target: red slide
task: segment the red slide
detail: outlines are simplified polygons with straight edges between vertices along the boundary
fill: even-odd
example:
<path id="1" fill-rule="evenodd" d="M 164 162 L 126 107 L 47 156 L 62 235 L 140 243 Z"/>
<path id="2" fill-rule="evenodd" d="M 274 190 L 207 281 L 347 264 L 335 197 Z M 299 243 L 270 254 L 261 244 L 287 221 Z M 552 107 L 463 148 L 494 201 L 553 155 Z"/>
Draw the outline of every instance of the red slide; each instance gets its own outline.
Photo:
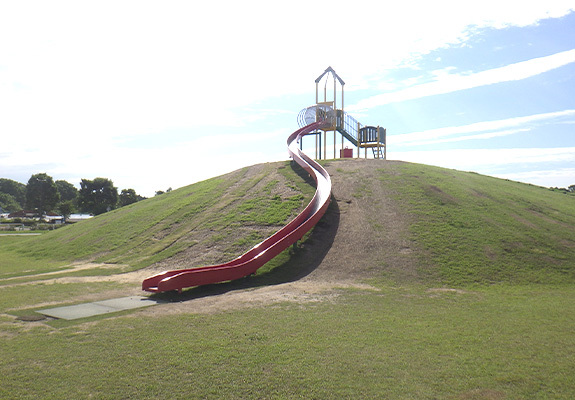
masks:
<path id="1" fill-rule="evenodd" d="M 321 218 L 326 211 L 330 201 L 331 191 L 331 180 L 326 170 L 314 160 L 303 153 L 298 146 L 301 137 L 320 128 L 324 121 L 318 121 L 308 125 L 296 131 L 290 135 L 287 142 L 290 155 L 296 162 L 313 176 L 317 186 L 315 194 L 308 206 L 293 220 L 273 235 L 269 237 L 239 257 L 227 263 L 196 268 L 167 271 L 152 276 L 145 279 L 142 284 L 142 289 L 151 292 L 163 292 L 175 290 L 180 291 L 184 288 L 234 280 L 253 274 L 261 267 L 291 245 L 302 238 Z"/>

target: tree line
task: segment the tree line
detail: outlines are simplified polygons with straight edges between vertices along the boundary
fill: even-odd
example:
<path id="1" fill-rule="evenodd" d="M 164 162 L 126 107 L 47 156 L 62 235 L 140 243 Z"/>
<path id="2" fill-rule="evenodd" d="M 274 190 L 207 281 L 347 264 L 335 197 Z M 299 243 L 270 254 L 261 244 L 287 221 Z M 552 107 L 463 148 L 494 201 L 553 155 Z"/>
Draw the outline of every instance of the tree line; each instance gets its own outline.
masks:
<path id="1" fill-rule="evenodd" d="M 16 212 L 22 210 L 32 210 L 41 215 L 51 212 L 66 216 L 77 212 L 98 215 L 116 208 L 125 206 L 145 199 L 145 197 L 138 195 L 134 189 L 122 189 L 120 193 L 109 178 L 81 179 L 79 190 L 72 184 L 64 180 L 55 180 L 45 173 L 39 173 L 31 176 L 26 185 L 10 179 L 0 178 L 0 207 L 3 212 Z M 159 190 L 156 194 L 165 193 Z"/>

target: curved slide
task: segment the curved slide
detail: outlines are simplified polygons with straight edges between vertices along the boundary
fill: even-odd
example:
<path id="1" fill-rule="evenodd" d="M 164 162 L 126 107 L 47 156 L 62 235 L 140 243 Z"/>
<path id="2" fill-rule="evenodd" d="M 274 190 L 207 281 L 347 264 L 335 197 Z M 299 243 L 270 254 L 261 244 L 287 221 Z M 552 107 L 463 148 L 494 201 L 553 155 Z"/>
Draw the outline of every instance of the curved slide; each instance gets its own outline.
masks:
<path id="1" fill-rule="evenodd" d="M 196 268 L 167 271 L 152 276 L 145 279 L 142 284 L 142 289 L 151 292 L 163 292 L 175 290 L 180 291 L 184 288 L 234 280 L 253 274 L 261 267 L 291 245 L 302 238 L 321 218 L 326 211 L 330 201 L 331 191 L 331 180 L 326 170 L 314 160 L 303 153 L 298 147 L 301 137 L 320 128 L 324 122 L 320 121 L 308 125 L 292 133 L 287 140 L 288 150 L 294 161 L 311 174 L 316 182 L 316 192 L 310 203 L 299 215 L 277 232 L 260 243 L 239 257 L 227 263 Z"/>

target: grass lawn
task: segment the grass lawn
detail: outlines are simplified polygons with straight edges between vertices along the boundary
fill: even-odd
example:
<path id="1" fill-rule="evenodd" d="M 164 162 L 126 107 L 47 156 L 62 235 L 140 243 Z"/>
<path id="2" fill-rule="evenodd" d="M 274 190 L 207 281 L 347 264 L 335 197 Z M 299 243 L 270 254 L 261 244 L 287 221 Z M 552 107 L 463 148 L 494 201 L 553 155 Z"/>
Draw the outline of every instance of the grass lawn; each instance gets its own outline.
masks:
<path id="1" fill-rule="evenodd" d="M 210 314 L 174 313 L 172 304 L 72 321 L 22 321 L 15 316 L 30 316 L 42 308 L 100 299 L 103 293 L 124 293 L 132 289 L 127 283 L 78 279 L 87 275 L 116 274 L 144 266 L 174 254 L 191 245 L 187 239 L 189 232 L 206 226 L 234 252 L 262 240 L 259 232 L 232 238 L 241 221 L 256 220 L 262 225 L 282 224 L 313 193 L 296 173 L 284 163 L 275 165 L 280 174 L 270 179 L 270 164 L 252 177 L 244 170 L 185 188 L 37 237 L 0 237 L 0 398 L 13 399 L 297 399 L 575 399 L 575 216 L 574 197 L 527 185 L 461 172 L 414 164 L 392 163 L 375 182 L 366 182 L 356 190 L 357 199 L 369 196 L 372 184 L 388 185 L 410 218 L 409 238 L 421 248 L 419 279 L 399 283 L 385 273 L 368 281 L 372 289 L 336 289 L 320 302 L 283 302 Z M 270 263 L 253 280 L 264 285 L 284 282 L 283 276 L 303 254 L 292 248 Z M 60 273 L 70 278 L 66 283 L 47 279 L 79 258 L 118 264 L 111 267 Z M 193 289 L 208 300 L 213 293 L 206 288 Z M 193 312 L 194 300 L 182 303 Z"/>
<path id="2" fill-rule="evenodd" d="M 312 304 L 284 304 L 211 315 L 173 315 L 146 317 L 144 311 L 91 323 L 82 321 L 55 328 L 45 325 L 0 319 L 2 330 L 0 369 L 3 379 L 0 398 L 60 399 L 175 398 L 228 398 L 233 399 L 290 398 L 497 399 L 570 399 L 575 395 L 575 293 L 571 287 L 547 286 L 492 287 L 466 291 L 434 291 L 418 286 L 395 288 L 377 284 L 379 291 L 342 290 L 334 301 Z M 54 292 L 79 289 L 53 287 Z"/>

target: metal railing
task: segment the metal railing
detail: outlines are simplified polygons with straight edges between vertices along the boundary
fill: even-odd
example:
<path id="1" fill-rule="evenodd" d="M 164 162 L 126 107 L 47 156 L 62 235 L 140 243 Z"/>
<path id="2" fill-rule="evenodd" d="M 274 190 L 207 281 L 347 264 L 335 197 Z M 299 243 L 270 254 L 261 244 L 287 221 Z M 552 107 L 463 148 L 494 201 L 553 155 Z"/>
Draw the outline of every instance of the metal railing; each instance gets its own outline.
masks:
<path id="1" fill-rule="evenodd" d="M 361 129 L 362 125 L 353 117 L 347 113 L 343 112 L 341 110 L 337 110 L 337 116 L 336 127 L 339 132 L 343 131 L 348 134 L 352 140 L 357 144 L 358 138 L 358 129 Z"/>

